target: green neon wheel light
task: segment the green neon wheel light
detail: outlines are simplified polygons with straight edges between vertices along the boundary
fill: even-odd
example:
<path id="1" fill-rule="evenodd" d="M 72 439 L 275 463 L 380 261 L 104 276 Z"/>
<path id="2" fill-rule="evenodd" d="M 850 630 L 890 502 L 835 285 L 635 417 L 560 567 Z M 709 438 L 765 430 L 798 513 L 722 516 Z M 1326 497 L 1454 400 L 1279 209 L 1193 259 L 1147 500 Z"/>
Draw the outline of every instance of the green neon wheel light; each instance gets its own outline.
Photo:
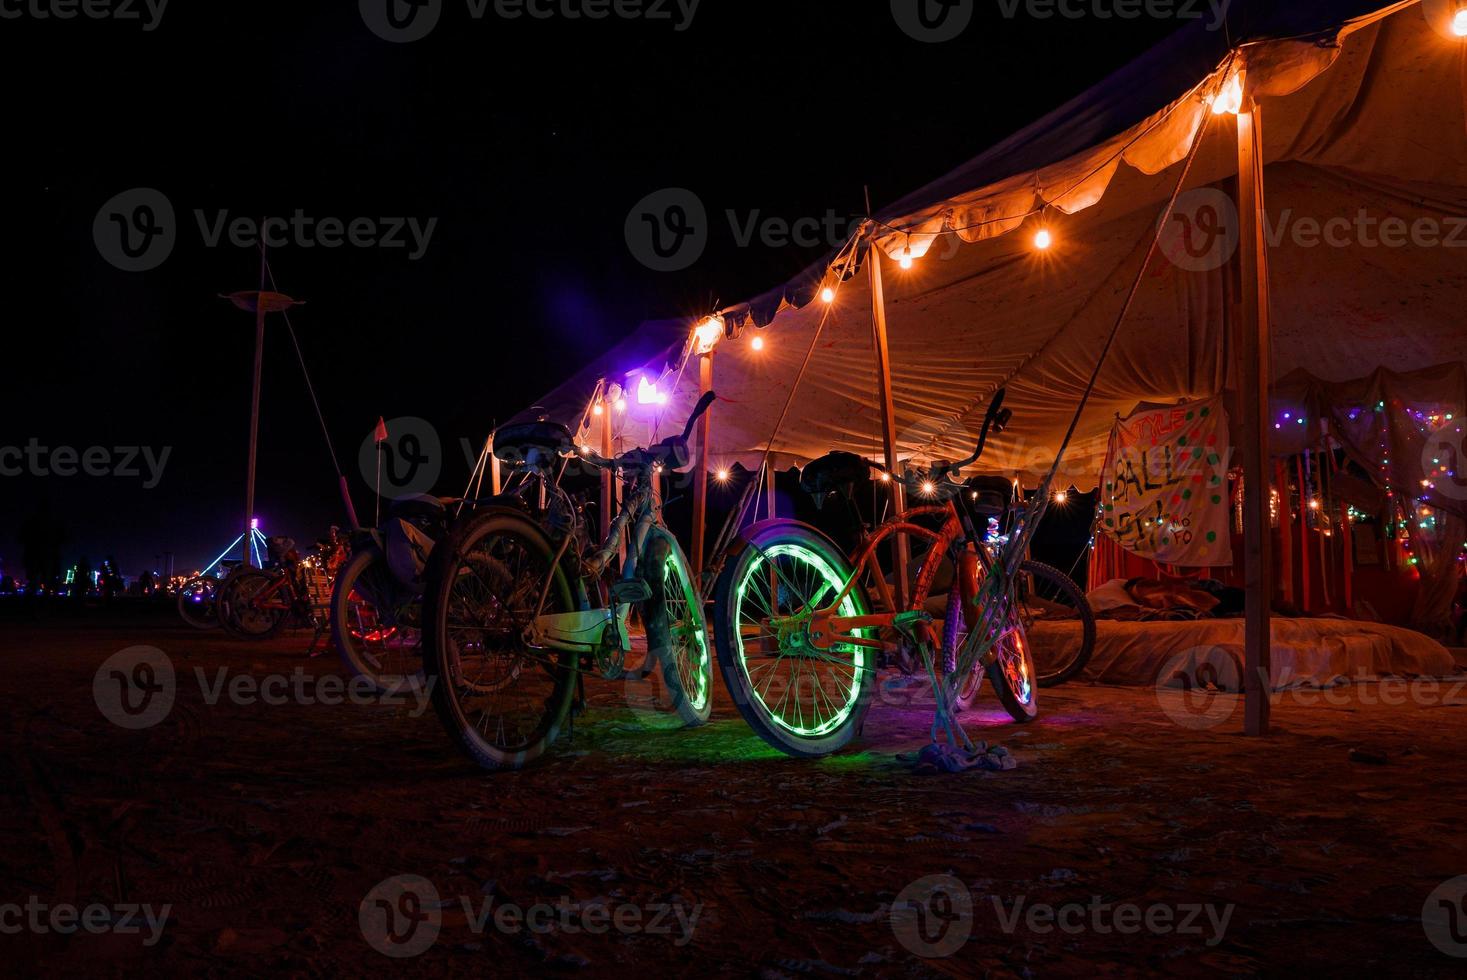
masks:
<path id="1" fill-rule="evenodd" d="M 752 672 L 744 635 L 746 624 L 764 629 L 758 638 L 772 637 L 763 620 L 772 615 L 787 616 L 820 608 L 829 603 L 843 590 L 846 580 L 827 558 L 806 546 L 785 543 L 764 549 L 761 556 L 749 564 L 734 588 L 737 623 L 738 665 L 752 700 L 772 723 L 801 738 L 819 738 L 841 729 L 858 706 L 864 672 L 871 669 L 871 650 L 850 644 L 838 644 L 830 650 L 812 654 L 790 649 L 784 642 L 773 660 L 757 657 Z M 779 596 L 771 603 L 769 592 L 770 565 L 783 557 L 787 561 L 778 578 L 780 595 L 798 594 L 800 609 L 779 608 Z M 865 614 L 854 590 L 837 607 L 841 617 Z M 836 690 L 828 694 L 811 664 L 826 666 L 836 677 Z M 808 677 L 815 681 L 809 708 L 800 702 L 801 681 Z M 777 692 L 774 683 L 782 666 L 790 669 L 793 679 Z"/>
<path id="2" fill-rule="evenodd" d="M 698 600 L 675 552 L 669 552 L 664 567 L 664 600 L 668 606 L 669 621 L 678 624 L 678 631 L 691 641 L 676 645 L 676 668 L 684 695 L 695 710 L 701 712 L 707 704 L 711 693 L 711 664 L 706 632 L 701 617 Z"/>

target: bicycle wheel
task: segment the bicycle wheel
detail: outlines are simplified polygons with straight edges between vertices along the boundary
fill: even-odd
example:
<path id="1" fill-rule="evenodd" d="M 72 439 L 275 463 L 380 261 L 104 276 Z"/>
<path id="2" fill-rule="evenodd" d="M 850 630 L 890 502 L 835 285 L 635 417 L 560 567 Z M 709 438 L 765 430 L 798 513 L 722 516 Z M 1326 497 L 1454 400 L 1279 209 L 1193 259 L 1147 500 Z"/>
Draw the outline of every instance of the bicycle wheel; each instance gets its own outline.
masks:
<path id="1" fill-rule="evenodd" d="M 330 610 L 332 638 L 344 666 L 354 676 L 369 680 L 380 694 L 393 694 L 418 689 L 424 680 L 420 623 L 421 598 L 410 594 L 392 578 L 382 551 L 374 546 L 355 552 L 336 573 Z"/>
<path id="2" fill-rule="evenodd" d="M 1096 627 L 1094 614 L 1083 592 L 1071 578 L 1055 567 L 1036 561 L 1024 561 L 1020 567 L 1021 575 L 1018 594 L 1019 610 L 1027 633 L 1037 622 L 1078 621 L 1081 627 L 1074 636 L 1065 633 L 1063 643 L 1056 646 L 1046 645 L 1043 654 L 1034 656 L 1036 681 L 1040 687 L 1059 686 L 1079 674 L 1088 663 L 1093 653 L 1096 637 Z"/>
<path id="3" fill-rule="evenodd" d="M 1031 649 L 1026 636 L 1022 619 L 1016 610 L 1011 609 L 1001 633 L 995 642 L 996 655 L 987 668 L 987 675 L 1001 704 L 1016 722 L 1026 723 L 1035 719 L 1038 713 L 1038 688 L 1034 682 L 1035 672 Z"/>
<path id="4" fill-rule="evenodd" d="M 212 576 L 198 576 L 188 581 L 179 591 L 177 602 L 178 611 L 182 619 L 191 627 L 202 630 L 218 629 L 221 625 L 218 616 L 217 607 L 218 579 Z"/>
<path id="5" fill-rule="evenodd" d="M 702 600 L 686 557 L 671 534 L 657 527 L 645 549 L 642 574 L 651 586 L 652 596 L 645 605 L 645 621 L 649 654 L 660 663 L 669 694 L 680 717 L 689 727 L 704 724 L 712 712 L 712 666 Z"/>
<path id="6" fill-rule="evenodd" d="M 961 595 L 959 585 L 955 580 L 949 592 L 944 620 L 943 648 L 945 671 L 949 674 L 956 670 L 956 653 L 968 632 L 961 606 Z M 952 704 L 955 712 L 967 711 L 976 703 L 981 692 L 984 672 L 976 666 L 957 682 L 952 692 Z"/>
<path id="7" fill-rule="evenodd" d="M 468 756 L 484 769 L 519 769 L 538 758 L 555 741 L 567 715 L 576 684 L 578 662 L 574 653 L 530 646 L 526 635 L 536 616 L 570 612 L 574 609 L 569 585 L 562 570 L 554 565 L 554 548 L 539 527 L 524 517 L 491 509 L 479 513 L 461 525 L 433 551 L 427 571 L 424 604 L 424 669 L 436 711 L 449 734 Z"/>
<path id="8" fill-rule="evenodd" d="M 743 551 L 725 565 L 716 587 L 716 648 L 725 682 L 742 716 L 767 743 L 792 756 L 822 756 L 841 749 L 850 741 L 869 708 L 875 689 L 876 650 L 851 644 L 838 644 L 828 651 L 814 648 L 809 632 L 809 614 L 833 602 L 853 574 L 844 556 L 828 539 L 804 525 L 779 520 L 754 528 Z M 843 599 L 838 611 L 845 616 L 867 615 L 870 607 L 858 586 Z"/>
<path id="9" fill-rule="evenodd" d="M 288 588 L 277 588 L 265 595 L 278 581 L 282 573 L 267 571 L 248 566 L 242 566 L 232 571 L 219 587 L 217 603 L 220 624 L 232 635 L 247 639 L 262 640 L 274 637 L 284 628 L 290 616 Z"/>

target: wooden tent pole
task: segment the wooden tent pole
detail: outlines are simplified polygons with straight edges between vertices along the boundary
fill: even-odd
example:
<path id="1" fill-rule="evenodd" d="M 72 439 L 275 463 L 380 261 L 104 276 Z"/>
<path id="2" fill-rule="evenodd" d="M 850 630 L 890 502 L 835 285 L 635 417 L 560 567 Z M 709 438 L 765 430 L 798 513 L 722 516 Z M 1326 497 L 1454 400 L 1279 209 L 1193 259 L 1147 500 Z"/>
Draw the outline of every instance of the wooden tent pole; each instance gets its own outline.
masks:
<path id="1" fill-rule="evenodd" d="M 1264 167 L 1260 109 L 1252 99 L 1236 117 L 1239 172 L 1240 262 L 1243 300 L 1236 341 L 1240 401 L 1242 409 L 1241 448 L 1244 470 L 1244 536 L 1246 601 L 1245 644 L 1245 734 L 1253 737 L 1269 733 L 1271 673 L 1271 612 L 1272 592 L 1269 531 L 1268 427 L 1271 362 L 1268 269 L 1264 220 Z"/>
<path id="2" fill-rule="evenodd" d="M 711 407 L 703 415 L 698 424 L 699 432 L 699 445 L 694 474 L 694 488 L 692 542 L 691 560 L 694 573 L 700 575 L 705 567 L 705 541 L 708 487 L 709 448 L 711 439 L 711 427 L 713 411 Z M 699 355 L 700 396 L 713 390 L 713 355 L 711 351 Z"/>
<path id="3" fill-rule="evenodd" d="M 874 333 L 878 365 L 878 377 L 881 401 L 884 459 L 885 467 L 894 473 L 898 473 L 894 407 L 891 379 L 891 369 L 880 248 L 873 240 L 869 243 L 868 264 L 872 297 Z M 910 556 L 910 545 L 906 535 L 898 535 L 895 540 L 894 559 L 895 598 L 901 609 L 905 609 L 908 583 L 907 572 Z M 893 517 L 904 510 L 904 493 L 899 481 L 893 480 L 890 484 Z"/>
<path id="4" fill-rule="evenodd" d="M 776 475 L 772 458 L 766 463 L 765 472 L 766 492 L 768 519 L 772 520 L 777 518 Z"/>
<path id="5" fill-rule="evenodd" d="M 615 490 L 615 473 L 609 469 L 601 471 L 601 494 L 600 501 L 601 523 L 601 537 L 603 541 L 608 537 L 614 517 Z M 602 415 L 600 456 L 609 459 L 614 456 L 612 406 L 605 405 Z M 496 465 L 495 469 L 496 483 L 498 474 Z"/>

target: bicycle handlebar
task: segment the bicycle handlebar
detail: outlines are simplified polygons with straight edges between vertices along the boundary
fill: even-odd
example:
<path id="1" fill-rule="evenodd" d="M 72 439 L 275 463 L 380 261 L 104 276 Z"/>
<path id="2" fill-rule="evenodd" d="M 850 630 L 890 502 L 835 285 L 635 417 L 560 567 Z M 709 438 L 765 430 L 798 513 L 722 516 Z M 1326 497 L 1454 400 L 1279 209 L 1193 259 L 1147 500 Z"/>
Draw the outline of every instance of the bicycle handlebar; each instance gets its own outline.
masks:
<path id="1" fill-rule="evenodd" d="M 1002 407 L 1006 394 L 1006 389 L 1000 388 L 995 393 L 989 405 L 975 450 L 967 459 L 951 463 L 938 461 L 927 475 L 909 472 L 899 477 L 884 466 L 869 459 L 863 460 L 868 466 L 892 480 L 899 482 L 910 489 L 930 494 L 934 487 L 978 460 L 983 454 L 990 433 L 1004 432 L 1011 420 L 1013 411 Z"/>
<path id="2" fill-rule="evenodd" d="M 701 397 L 687 421 L 681 436 L 683 440 L 689 439 L 696 423 L 715 401 L 717 396 L 714 391 L 708 391 Z"/>

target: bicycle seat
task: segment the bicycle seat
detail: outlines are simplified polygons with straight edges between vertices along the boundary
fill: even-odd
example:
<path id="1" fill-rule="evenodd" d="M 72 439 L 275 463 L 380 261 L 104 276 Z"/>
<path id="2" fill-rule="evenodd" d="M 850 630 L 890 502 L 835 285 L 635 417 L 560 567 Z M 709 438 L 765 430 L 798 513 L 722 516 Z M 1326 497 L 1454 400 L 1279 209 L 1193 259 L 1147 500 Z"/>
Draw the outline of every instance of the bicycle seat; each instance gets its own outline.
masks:
<path id="1" fill-rule="evenodd" d="M 672 436 L 650 447 L 631 450 L 618 458 L 618 464 L 632 468 L 650 469 L 659 465 L 665 470 L 680 470 L 688 465 L 691 457 L 687 440 L 679 436 Z"/>
<path id="2" fill-rule="evenodd" d="M 870 482 L 872 472 L 867 462 L 855 454 L 839 451 L 834 451 L 804 466 L 800 475 L 800 487 L 819 501 L 832 492 L 847 493 L 859 483 Z"/>
<path id="3" fill-rule="evenodd" d="M 1002 517 L 1007 515 L 1013 505 L 1014 486 L 1007 478 L 999 476 L 975 476 L 965 481 L 963 485 L 969 492 L 966 504 L 973 513 L 993 517 Z"/>
<path id="4" fill-rule="evenodd" d="M 574 452 L 574 441 L 568 427 L 559 423 L 541 420 L 504 426 L 495 432 L 493 450 L 496 457 L 502 461 L 513 464 L 520 464 L 527 460 L 533 450 L 554 457 Z"/>
<path id="5" fill-rule="evenodd" d="M 446 508 L 439 498 L 424 494 L 418 494 L 391 501 L 388 506 L 389 517 L 406 520 L 418 520 L 441 521 L 445 514 Z"/>

